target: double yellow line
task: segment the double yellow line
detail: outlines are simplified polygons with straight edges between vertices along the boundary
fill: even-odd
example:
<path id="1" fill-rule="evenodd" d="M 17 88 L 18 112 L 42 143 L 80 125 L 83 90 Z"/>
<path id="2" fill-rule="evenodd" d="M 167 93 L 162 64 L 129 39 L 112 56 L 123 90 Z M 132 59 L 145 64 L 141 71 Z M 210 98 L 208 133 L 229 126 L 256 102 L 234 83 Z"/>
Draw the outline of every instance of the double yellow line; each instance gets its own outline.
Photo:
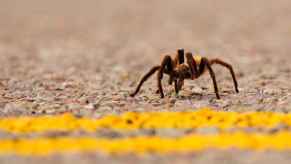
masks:
<path id="1" fill-rule="evenodd" d="M 35 134 L 37 138 L 0 139 L 0 154 L 35 155 L 48 155 L 56 153 L 83 152 L 97 152 L 109 154 L 113 154 L 134 153 L 138 154 L 153 153 L 163 154 L 168 153 L 179 153 L 205 150 L 210 148 L 219 149 L 227 149 L 232 148 L 252 150 L 291 150 L 291 132 L 287 128 L 279 129 L 275 134 L 255 132 L 251 133 L 244 131 L 227 132 L 227 129 L 236 129 L 253 127 L 263 129 L 275 128 L 280 126 L 287 127 L 291 127 L 291 115 L 269 112 L 250 112 L 246 113 L 230 112 L 221 112 L 206 108 L 190 112 L 150 112 L 140 113 L 130 112 L 119 115 L 111 115 L 105 116 L 99 119 L 85 118 L 77 118 L 70 114 L 55 116 L 25 117 L 0 118 L 0 130 L 13 135 L 20 136 L 23 134 Z M 49 137 L 43 137 L 37 133 L 60 132 L 71 132 L 78 131 L 95 132 L 102 129 L 108 129 L 126 132 L 133 130 L 138 131 L 142 129 L 158 129 L 169 128 L 174 130 L 185 129 L 205 128 L 207 127 L 215 127 L 223 131 L 210 135 L 206 135 L 194 133 L 174 138 L 169 137 L 151 136 L 141 136 L 126 138 L 114 138 L 116 139 L 89 137 L 84 136 L 78 137 L 66 137 L 56 136 L 55 138 Z"/>

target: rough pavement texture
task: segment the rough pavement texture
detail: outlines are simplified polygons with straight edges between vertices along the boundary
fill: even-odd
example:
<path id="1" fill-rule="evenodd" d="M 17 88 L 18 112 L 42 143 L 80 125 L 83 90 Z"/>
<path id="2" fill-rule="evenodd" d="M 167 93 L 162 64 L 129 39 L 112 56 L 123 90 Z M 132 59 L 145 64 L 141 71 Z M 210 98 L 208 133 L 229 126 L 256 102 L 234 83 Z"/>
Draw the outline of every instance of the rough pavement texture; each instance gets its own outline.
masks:
<path id="1" fill-rule="evenodd" d="M 289 0 L 248 0 L 242 1 L 222 0 L 218 1 L 178 0 L 169 1 L 163 0 L 134 1 L 128 0 L 106 1 L 74 1 L 64 0 L 52 2 L 48 1 L 27 0 L 22 2 L 15 0 L 0 0 L 0 94 L 0 116 L 19 115 L 57 114 L 69 111 L 82 116 L 99 117 L 104 114 L 129 111 L 186 110 L 207 106 L 222 110 L 232 110 L 239 111 L 260 110 L 286 112 L 291 111 L 291 61 L 290 57 L 291 25 L 290 21 L 291 7 Z M 180 47 L 210 58 L 220 58 L 232 64 L 238 77 L 240 93 L 235 95 L 230 74 L 227 70 L 217 66 L 214 68 L 217 75 L 220 92 L 222 96 L 221 100 L 216 100 L 210 77 L 206 74 L 202 78 L 195 81 L 187 81 L 180 95 L 176 96 L 173 90 L 173 86 L 168 86 L 165 79 L 164 87 L 166 94 L 166 99 L 160 99 L 158 95 L 154 93 L 156 89 L 156 78 L 154 77 L 145 83 L 140 94 L 133 98 L 128 97 L 129 92 L 133 91 L 141 76 L 153 66 L 159 64 L 162 54 L 173 53 Z M 238 157 L 231 157 L 230 153 L 226 153 L 229 158 L 234 158 L 246 163 L 245 156 L 240 153 L 233 153 Z M 261 161 L 270 156 L 260 154 L 257 158 Z M 283 162 L 285 158 L 278 157 Z"/>

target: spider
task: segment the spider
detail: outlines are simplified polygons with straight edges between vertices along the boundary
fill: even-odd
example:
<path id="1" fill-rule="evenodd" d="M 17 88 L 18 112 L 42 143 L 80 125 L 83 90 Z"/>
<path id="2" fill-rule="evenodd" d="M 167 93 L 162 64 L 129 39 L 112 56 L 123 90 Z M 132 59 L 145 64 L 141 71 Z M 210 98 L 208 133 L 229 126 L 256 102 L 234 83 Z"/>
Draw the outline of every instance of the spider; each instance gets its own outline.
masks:
<path id="1" fill-rule="evenodd" d="M 163 74 L 169 75 L 169 80 L 168 82 L 170 86 L 174 82 L 175 91 L 177 95 L 182 88 L 184 84 L 184 79 L 194 80 L 200 77 L 204 73 L 205 73 L 207 69 L 212 79 L 217 100 L 221 98 L 220 97 L 218 90 L 215 74 L 211 66 L 214 64 L 217 64 L 226 67 L 230 72 L 232 76 L 233 81 L 235 90 L 238 94 L 238 85 L 235 74 L 231 65 L 219 59 L 208 59 L 205 57 L 197 56 L 193 56 L 191 52 L 187 52 L 185 55 L 187 60 L 185 61 L 188 63 L 185 63 L 184 54 L 184 49 L 178 49 L 176 54 L 174 58 L 169 55 L 165 55 L 160 65 L 152 67 L 150 71 L 146 74 L 142 78 L 136 89 L 130 96 L 134 97 L 139 91 L 144 82 L 148 79 L 157 71 L 158 71 L 157 75 L 157 79 L 158 89 L 156 93 L 159 93 L 161 98 L 164 98 L 164 94 L 162 86 L 162 82 Z"/>

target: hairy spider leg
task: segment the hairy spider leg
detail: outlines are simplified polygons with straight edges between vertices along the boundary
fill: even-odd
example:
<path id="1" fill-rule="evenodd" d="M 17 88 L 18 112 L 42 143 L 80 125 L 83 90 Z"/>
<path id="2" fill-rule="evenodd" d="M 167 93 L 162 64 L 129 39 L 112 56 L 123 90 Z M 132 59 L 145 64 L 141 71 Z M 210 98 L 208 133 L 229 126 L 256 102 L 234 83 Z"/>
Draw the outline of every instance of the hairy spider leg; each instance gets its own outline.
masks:
<path id="1" fill-rule="evenodd" d="M 198 76 L 197 64 L 193 57 L 192 53 L 191 52 L 187 52 L 186 54 L 187 62 L 190 68 L 191 74 L 191 79 L 197 78 L 198 77 L 197 74 Z"/>
<path id="2" fill-rule="evenodd" d="M 215 74 L 212 68 L 210 63 L 209 62 L 207 58 L 203 57 L 202 56 L 201 62 L 199 66 L 198 75 L 198 77 L 202 75 L 204 73 L 205 69 L 205 66 L 209 71 L 210 76 L 212 79 L 213 83 L 215 92 L 217 99 L 220 99 L 220 97 L 217 85 Z"/>
<path id="3" fill-rule="evenodd" d="M 184 49 L 179 49 L 178 48 L 177 53 L 175 56 L 174 60 L 172 60 L 173 65 L 172 66 L 174 71 L 174 68 L 178 65 L 183 64 L 185 62 L 184 55 Z M 169 82 L 169 85 L 172 85 L 173 81 L 174 81 L 172 72 L 168 71 L 163 71 L 166 73 L 170 74 L 169 80 L 168 84 Z M 158 93 L 159 93 L 159 91 L 155 92 Z"/>
<path id="4" fill-rule="evenodd" d="M 141 88 L 141 87 L 146 80 L 153 75 L 156 71 L 160 69 L 160 66 L 155 66 L 152 68 L 151 69 L 148 73 L 144 75 L 136 89 L 134 93 L 133 91 L 132 95 L 131 93 L 130 96 L 133 97 L 138 93 Z"/>
<path id="5" fill-rule="evenodd" d="M 185 62 L 184 59 L 184 49 L 178 49 L 177 52 L 177 54 L 175 58 L 175 61 L 177 61 L 176 64 L 183 64 Z"/>
<path id="6" fill-rule="evenodd" d="M 162 87 L 162 82 L 163 74 L 165 71 L 165 67 L 166 69 L 166 71 L 170 73 L 170 78 L 173 77 L 173 69 L 172 60 L 170 56 L 168 55 L 166 55 L 163 60 L 160 68 L 158 72 L 157 79 L 158 87 L 161 98 L 164 98 L 163 88 Z"/>
<path id="7" fill-rule="evenodd" d="M 177 79 L 179 80 L 175 80 L 175 91 L 178 96 L 178 94 L 179 92 L 182 88 L 184 84 L 184 79 Z"/>
<path id="8" fill-rule="evenodd" d="M 178 81 L 176 80 L 174 81 L 175 93 L 178 94 L 179 92 Z"/>
<path id="9" fill-rule="evenodd" d="M 213 59 L 211 60 L 210 61 L 210 65 L 217 64 L 225 67 L 230 71 L 233 81 L 235 89 L 236 92 L 239 93 L 238 86 L 238 85 L 235 74 L 233 70 L 233 67 L 229 64 L 219 59 Z"/>

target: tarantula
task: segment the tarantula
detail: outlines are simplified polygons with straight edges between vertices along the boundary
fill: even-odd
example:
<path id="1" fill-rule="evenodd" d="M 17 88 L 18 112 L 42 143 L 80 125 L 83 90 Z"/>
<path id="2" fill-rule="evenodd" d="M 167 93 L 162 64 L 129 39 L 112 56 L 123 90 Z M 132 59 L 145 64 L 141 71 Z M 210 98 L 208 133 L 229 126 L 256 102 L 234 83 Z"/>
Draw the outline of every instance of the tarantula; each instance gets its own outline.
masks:
<path id="1" fill-rule="evenodd" d="M 174 58 L 169 55 L 165 55 L 160 65 L 154 66 L 148 73 L 144 75 L 136 89 L 130 96 L 133 97 L 139 92 L 143 83 L 157 71 L 158 71 L 157 77 L 157 81 L 158 87 L 157 93 L 159 93 L 161 98 L 164 98 L 164 94 L 161 81 L 163 77 L 163 73 L 169 75 L 169 80 L 168 82 L 170 86 L 174 81 L 175 91 L 177 95 L 184 84 L 184 80 L 187 79 L 194 80 L 200 77 L 207 69 L 212 79 L 217 99 L 220 99 L 220 96 L 218 90 L 215 74 L 211 66 L 214 64 L 218 64 L 228 68 L 232 76 L 235 90 L 238 94 L 238 85 L 235 74 L 231 65 L 219 59 L 212 59 L 210 60 L 204 57 L 198 56 L 193 56 L 191 52 L 187 52 L 185 55 L 187 60 L 185 61 L 188 63 L 185 63 L 184 54 L 184 49 L 178 49 L 176 54 Z"/>

